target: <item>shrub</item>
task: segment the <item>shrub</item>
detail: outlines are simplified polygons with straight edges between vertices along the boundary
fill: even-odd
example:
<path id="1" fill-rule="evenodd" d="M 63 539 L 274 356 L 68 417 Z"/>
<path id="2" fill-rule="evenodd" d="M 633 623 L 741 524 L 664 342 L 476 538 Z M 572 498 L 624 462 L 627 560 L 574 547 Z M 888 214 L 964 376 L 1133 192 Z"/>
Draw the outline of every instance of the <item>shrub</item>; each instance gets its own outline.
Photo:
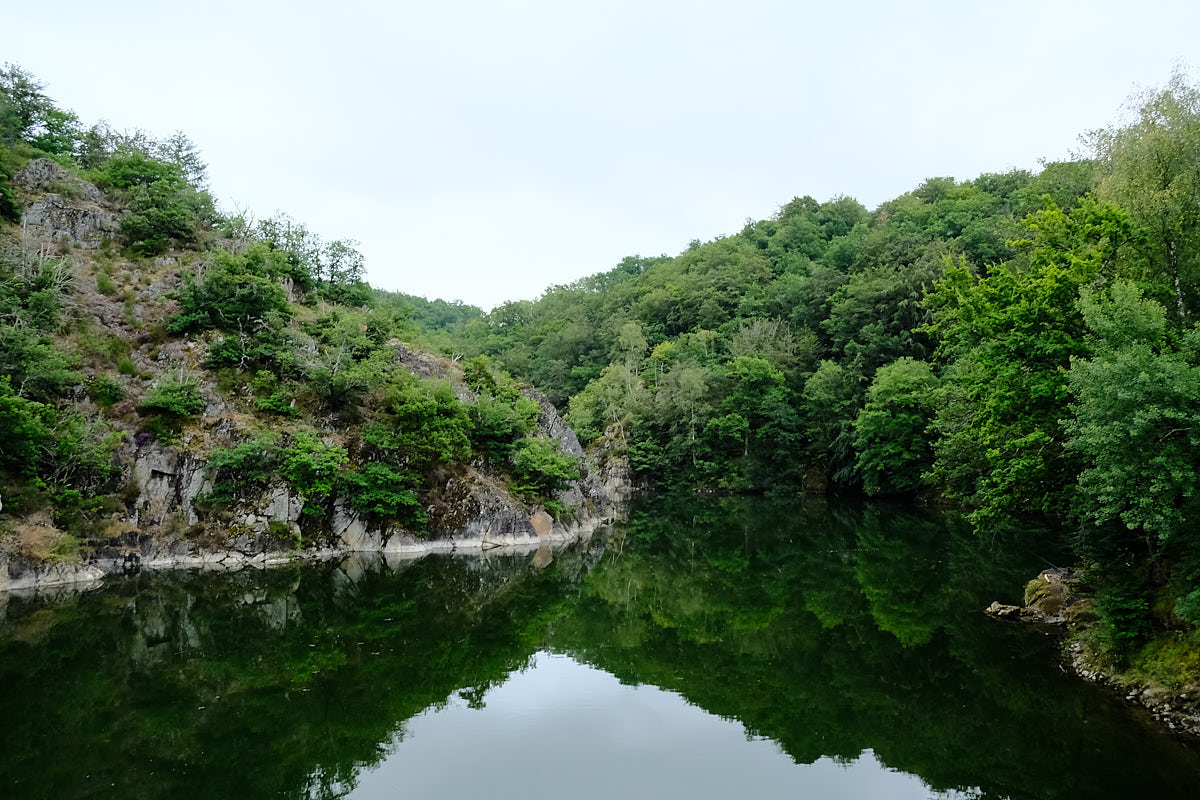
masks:
<path id="1" fill-rule="evenodd" d="M 182 181 L 182 175 L 178 168 L 171 164 L 155 159 L 140 151 L 132 150 L 128 152 L 114 155 L 109 158 L 97 178 L 99 183 L 113 189 L 126 190 L 141 186 L 147 186 L 160 181 Z"/>
<path id="2" fill-rule="evenodd" d="M 514 491 L 530 496 L 549 497 L 580 477 L 577 460 L 561 452 L 555 442 L 544 436 L 524 438 L 518 442 L 512 460 L 514 475 L 518 481 Z"/>
<path id="3" fill-rule="evenodd" d="M 182 378 L 175 381 L 164 382 L 152 388 L 138 406 L 138 411 L 143 414 L 181 418 L 197 414 L 204 409 L 205 403 L 195 379 Z"/>
<path id="4" fill-rule="evenodd" d="M 279 284 L 277 278 L 289 269 L 284 256 L 260 244 L 251 247 L 245 255 L 238 256 L 222 251 L 215 251 L 212 264 L 199 281 L 189 277 L 178 294 L 180 313 L 169 322 L 168 326 L 172 333 L 217 329 L 232 332 L 255 330 L 264 327 L 280 327 L 292 316 L 285 291 Z"/>
<path id="5" fill-rule="evenodd" d="M 348 460 L 346 451 L 339 446 L 325 444 L 312 432 L 301 432 L 295 435 L 293 443 L 282 451 L 279 466 L 280 474 L 292 489 L 302 496 L 305 502 L 302 513 L 310 515 L 321 513 L 323 504 L 333 496 L 338 479 Z"/>
<path id="6" fill-rule="evenodd" d="M 87 390 L 88 396 L 101 407 L 109 407 L 118 401 L 124 398 L 125 394 L 123 387 L 115 380 L 105 375 L 97 375 L 90 380 Z"/>
<path id="7" fill-rule="evenodd" d="M 231 448 L 220 449 L 210 454 L 205 470 L 214 483 L 210 492 L 195 496 L 194 505 L 201 510 L 212 510 L 218 507 L 233 505 L 238 500 L 246 499 L 252 492 L 264 489 L 276 472 L 280 462 L 279 435 L 269 431 L 264 431 L 250 439 L 246 440 Z"/>
<path id="8" fill-rule="evenodd" d="M 294 406 L 294 396 L 290 391 L 282 390 L 273 393 L 267 397 L 257 398 L 254 403 L 257 410 L 293 419 L 299 417 L 299 412 Z"/>
<path id="9" fill-rule="evenodd" d="M 0 220 L 6 220 L 17 223 L 20 219 L 21 213 L 15 190 L 11 184 L 11 177 L 5 164 L 6 158 L 6 149 L 0 146 Z"/>
<path id="10" fill-rule="evenodd" d="M 468 410 L 473 425 L 470 439 L 477 450 L 498 461 L 506 460 L 514 451 L 517 441 L 534 429 L 539 411 L 537 404 L 525 397 L 518 395 L 514 401 L 509 402 L 483 394 Z"/>
<path id="11" fill-rule="evenodd" d="M 395 521 L 415 531 L 423 530 L 427 519 L 416 491 L 421 477 L 412 471 L 379 462 L 370 462 L 342 476 L 342 489 L 347 496 L 351 507 L 359 513 L 381 522 Z"/>
<path id="12" fill-rule="evenodd" d="M 155 158 L 137 149 L 111 155 L 97 177 L 98 182 L 124 195 L 128 212 L 121 222 L 121 229 L 134 253 L 143 256 L 157 255 L 175 244 L 196 242 L 196 224 L 213 219 L 215 212 L 211 196 L 189 184 L 179 165 Z"/>
<path id="13" fill-rule="evenodd" d="M 324 287 L 323 294 L 329 302 L 352 307 L 361 307 L 368 306 L 372 303 L 373 295 L 371 288 L 367 283 L 360 281 L 355 281 L 350 283 L 340 284 L 334 283 Z"/>
<path id="14" fill-rule="evenodd" d="M 50 439 L 55 417 L 54 409 L 44 404 L 16 396 L 11 387 L 11 377 L 0 375 L 0 430 L 4 431 L 4 447 L 0 449 L 0 467 L 15 470 L 27 475 L 35 475 L 35 466 L 43 447 Z"/>
<path id="15" fill-rule="evenodd" d="M 369 426 L 364 432 L 364 441 L 388 456 L 386 460 L 407 463 L 419 469 L 439 463 L 464 460 L 469 457 L 471 422 L 466 408 L 455 396 L 448 383 L 423 381 L 402 372 L 389 389 L 384 406 L 391 412 L 389 421 Z"/>

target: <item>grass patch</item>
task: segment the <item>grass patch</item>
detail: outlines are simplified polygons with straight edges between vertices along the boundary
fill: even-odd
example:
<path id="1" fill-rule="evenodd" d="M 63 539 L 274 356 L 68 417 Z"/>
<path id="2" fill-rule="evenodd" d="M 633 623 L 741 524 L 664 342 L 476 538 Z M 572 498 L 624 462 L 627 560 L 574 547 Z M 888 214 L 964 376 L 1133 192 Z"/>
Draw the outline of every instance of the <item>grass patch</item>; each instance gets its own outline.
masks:
<path id="1" fill-rule="evenodd" d="M 109 296 L 115 296 L 119 290 L 115 283 L 109 275 L 102 271 L 97 273 L 96 280 L 97 290 L 102 294 Z"/>

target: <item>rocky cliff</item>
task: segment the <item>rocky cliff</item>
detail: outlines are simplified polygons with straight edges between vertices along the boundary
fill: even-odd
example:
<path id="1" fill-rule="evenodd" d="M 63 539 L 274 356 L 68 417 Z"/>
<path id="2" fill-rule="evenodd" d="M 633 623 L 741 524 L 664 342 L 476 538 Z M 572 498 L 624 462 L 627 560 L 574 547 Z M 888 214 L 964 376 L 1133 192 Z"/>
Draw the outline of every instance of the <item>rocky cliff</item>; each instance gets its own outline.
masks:
<path id="1" fill-rule="evenodd" d="M 540 504 L 527 493 L 517 497 L 505 464 L 479 455 L 429 470 L 419 491 L 425 523 L 419 531 L 358 513 L 346 497 L 333 497 L 321 518 L 302 517 L 306 499 L 278 476 L 217 510 L 200 508 L 197 500 L 215 489 L 209 457 L 267 429 L 287 437 L 302 429 L 327 445 L 355 451 L 362 427 L 313 410 L 272 417 L 261 414 L 245 380 L 205 368 L 222 339 L 217 333 L 173 336 L 166 325 L 178 310 L 177 293 L 188 275 L 201 277 L 209 266 L 211 248 L 236 246 L 210 231 L 206 247 L 172 251 L 154 259 L 132 258 L 112 245 L 120 230 L 121 206 L 100 189 L 48 160 L 38 159 L 14 176 L 25 210 L 19 233 L 9 230 L 21 250 L 59 259 L 60 270 L 70 270 L 69 321 L 55 335 L 57 346 L 75 351 L 85 382 L 58 403 L 124 437 L 113 458 L 121 475 L 105 509 L 91 517 L 87 530 L 73 534 L 84 543 L 65 555 L 35 545 L 67 537 L 52 510 L 17 514 L 0 527 L 0 591 L 98 579 L 111 574 L 165 566 L 239 567 L 350 552 L 416 553 L 559 542 L 584 535 L 615 516 L 626 491 L 627 465 L 611 452 L 586 453 L 555 407 L 527 386 L 517 388 L 538 407 L 535 435 L 545 437 L 578 463 L 579 476 Z M 168 435 L 148 432 L 138 408 L 161 378 L 188 374 L 204 408 Z M 392 338 L 372 354 L 391 352 L 388 370 L 403 370 L 423 381 L 448 383 L 461 404 L 478 401 L 459 364 Z M 300 361 L 317 359 L 318 342 L 297 327 L 287 333 Z M 278 279 L 290 303 L 303 299 L 292 278 Z M 325 307 L 311 302 L 294 313 L 310 320 Z M 91 388 L 102 383 L 111 398 L 106 405 Z"/>

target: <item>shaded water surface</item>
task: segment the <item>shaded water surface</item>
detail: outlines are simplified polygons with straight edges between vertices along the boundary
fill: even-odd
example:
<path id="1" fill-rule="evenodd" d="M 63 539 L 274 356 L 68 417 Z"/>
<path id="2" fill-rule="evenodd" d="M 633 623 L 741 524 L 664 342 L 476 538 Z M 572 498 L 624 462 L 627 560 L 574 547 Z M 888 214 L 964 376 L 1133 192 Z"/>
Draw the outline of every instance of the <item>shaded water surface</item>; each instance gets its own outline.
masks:
<path id="1" fill-rule="evenodd" d="M 759 499 L 686 498 L 644 501 L 620 530 L 564 551 L 489 558 L 434 557 L 412 562 L 365 558 L 231 575 L 167 574 L 143 576 L 56 598 L 0 595 L 0 797 L 354 797 L 780 797 L 1193 798 L 1200 795 L 1200 756 L 1056 667 L 1053 640 L 1021 627 L 989 620 L 978 611 L 993 599 L 1015 601 L 1024 582 L 1061 552 L 1046 531 L 980 540 L 943 514 L 880 505 L 839 507 Z"/>

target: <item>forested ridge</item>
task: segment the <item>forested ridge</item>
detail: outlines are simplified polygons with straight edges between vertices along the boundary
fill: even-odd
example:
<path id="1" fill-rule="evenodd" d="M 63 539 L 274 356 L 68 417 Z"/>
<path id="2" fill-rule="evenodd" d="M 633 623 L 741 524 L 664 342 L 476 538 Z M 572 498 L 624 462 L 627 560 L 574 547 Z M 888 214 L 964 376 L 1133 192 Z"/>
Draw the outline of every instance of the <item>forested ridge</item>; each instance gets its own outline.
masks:
<path id="1" fill-rule="evenodd" d="M 1194 631 L 1200 618 L 1200 550 L 1195 539 L 1200 438 L 1200 91 L 1180 72 L 1166 86 L 1134 97 L 1119 122 L 1081 137 L 1085 152 L 1078 159 L 961 180 L 938 176 L 871 211 L 850 197 L 795 197 L 771 217 L 669 257 L 629 257 L 610 270 L 441 328 L 440 346 L 465 355 L 483 354 L 570 407 L 568 419 L 584 440 L 606 438 L 625 444 L 636 472 L 646 483 L 763 492 L 824 491 L 909 496 L 959 505 L 982 531 L 1016 524 L 1038 514 L 1071 525 L 1098 591 L 1103 649 L 1126 658 L 1163 631 L 1175 631 L 1172 652 L 1197 672 Z"/>
<path id="2" fill-rule="evenodd" d="M 490 459 L 531 502 L 548 501 L 577 468 L 533 432 L 535 411 L 516 389 L 527 381 L 562 408 L 581 439 L 624 452 L 645 484 L 749 492 L 824 492 L 912 497 L 957 505 L 983 533 L 1039 516 L 1070 525 L 1097 600 L 1096 647 L 1122 663 L 1200 680 L 1200 546 L 1195 537 L 1200 437 L 1200 91 L 1182 74 L 1139 96 L 1113 126 L 1088 133 L 1079 159 L 961 180 L 938 176 L 871 211 L 850 197 L 792 199 L 773 216 L 671 256 L 630 256 L 608 271 L 490 311 L 370 288 L 353 242 L 326 242 L 289 218 L 220 213 L 207 191 L 198 150 L 181 134 L 162 140 L 82 122 L 50 101 L 32 75 L 9 66 L 0 78 L 0 212 L 15 243 L 23 209 L 14 175 L 41 156 L 98 186 L 122 207 L 118 225 L 89 260 L 97 293 L 123 305 L 129 336 L 106 336 L 71 309 L 69 278 L 50 255 L 9 248 L 0 267 L 0 421 L 4 428 L 5 511 L 50 507 L 58 526 L 75 531 L 119 504 L 121 426 L 167 441 L 205 409 L 195 372 L 156 373 L 147 358 L 193 337 L 207 343 L 201 374 L 256 421 L 261 432 L 213 455 L 214 491 L 199 501 L 213 509 L 280 477 L 310 501 L 314 527 L 341 496 L 366 515 L 419 527 L 428 501 L 426 475 L 448 464 Z M 440 351 L 464 364 L 473 403 L 396 367 L 392 342 L 399 339 Z M 183 278 L 164 285 L 161 258 L 180 260 Z M 143 304 L 137 286 L 162 284 L 170 293 Z"/>

